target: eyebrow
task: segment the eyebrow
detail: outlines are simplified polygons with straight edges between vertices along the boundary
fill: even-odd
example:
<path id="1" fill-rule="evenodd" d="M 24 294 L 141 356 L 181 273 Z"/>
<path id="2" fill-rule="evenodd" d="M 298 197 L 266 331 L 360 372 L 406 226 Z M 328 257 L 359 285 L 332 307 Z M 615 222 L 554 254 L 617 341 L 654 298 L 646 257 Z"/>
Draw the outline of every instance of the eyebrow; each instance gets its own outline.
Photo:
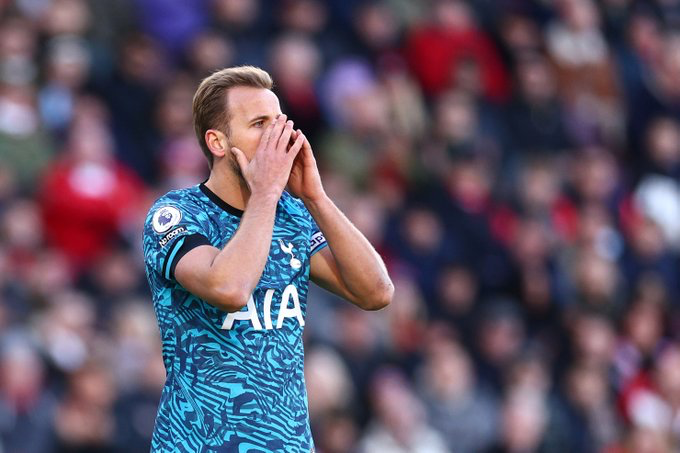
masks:
<path id="1" fill-rule="evenodd" d="M 266 120 L 270 118 L 269 115 L 261 115 L 251 119 L 248 123 L 252 123 L 256 122 L 260 120 Z"/>

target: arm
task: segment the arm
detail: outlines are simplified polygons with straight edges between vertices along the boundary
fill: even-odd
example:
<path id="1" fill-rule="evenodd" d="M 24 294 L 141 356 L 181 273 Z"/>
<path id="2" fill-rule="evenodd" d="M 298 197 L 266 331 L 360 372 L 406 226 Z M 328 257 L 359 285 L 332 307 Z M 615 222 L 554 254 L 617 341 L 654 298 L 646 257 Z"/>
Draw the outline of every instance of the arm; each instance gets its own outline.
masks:
<path id="1" fill-rule="evenodd" d="M 306 203 L 315 220 L 324 234 L 329 246 L 315 254 L 311 260 L 311 278 L 318 285 L 344 298 L 365 310 L 378 310 L 388 305 L 392 298 L 394 289 L 382 259 L 363 235 L 344 215 L 330 199 L 326 197 L 320 200 Z"/>
<path id="2" fill-rule="evenodd" d="M 247 301 L 260 278 L 268 257 L 274 223 L 276 206 L 288 178 L 293 161 L 304 141 L 299 137 L 288 151 L 287 147 L 292 133 L 292 121 L 285 122 L 285 115 L 281 115 L 278 120 L 266 129 L 253 159 L 249 162 L 243 153 L 235 147 L 231 150 L 239 166 L 250 191 L 250 196 L 238 230 L 222 250 L 206 245 L 199 246 L 186 253 L 177 264 L 175 270 L 175 278 L 188 291 L 220 309 L 230 312 L 237 311 L 246 305 Z"/>
<path id="3" fill-rule="evenodd" d="M 309 143 L 305 138 L 305 142 L 293 166 L 288 184 L 291 192 L 300 197 L 323 233 L 329 246 L 315 254 L 311 260 L 311 279 L 324 288 L 348 300 L 363 309 L 376 310 L 383 308 L 389 304 L 394 292 L 394 288 L 381 258 L 361 232 L 353 225 L 325 193 L 322 186 L 314 157 Z M 298 138 L 302 133 L 297 131 Z"/>
<path id="4" fill-rule="evenodd" d="M 222 250 L 208 245 L 199 246 L 186 253 L 176 265 L 175 278 L 189 292 L 211 304 L 227 312 L 238 311 L 244 306 L 258 281 L 264 268 L 269 251 L 274 221 L 276 206 L 278 199 L 274 196 L 252 194 L 238 229 Z"/>

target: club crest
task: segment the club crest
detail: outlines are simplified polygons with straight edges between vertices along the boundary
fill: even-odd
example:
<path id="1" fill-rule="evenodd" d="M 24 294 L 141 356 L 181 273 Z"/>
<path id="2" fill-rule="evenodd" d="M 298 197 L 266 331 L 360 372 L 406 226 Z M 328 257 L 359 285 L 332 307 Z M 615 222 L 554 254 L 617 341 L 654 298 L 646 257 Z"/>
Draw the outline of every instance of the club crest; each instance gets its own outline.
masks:
<path id="1" fill-rule="evenodd" d="M 296 270 L 301 268 L 302 264 L 300 260 L 295 257 L 293 251 L 294 247 L 292 243 L 289 242 L 287 245 L 279 238 L 280 249 L 285 253 L 290 255 L 290 261 L 289 263 L 292 268 Z"/>

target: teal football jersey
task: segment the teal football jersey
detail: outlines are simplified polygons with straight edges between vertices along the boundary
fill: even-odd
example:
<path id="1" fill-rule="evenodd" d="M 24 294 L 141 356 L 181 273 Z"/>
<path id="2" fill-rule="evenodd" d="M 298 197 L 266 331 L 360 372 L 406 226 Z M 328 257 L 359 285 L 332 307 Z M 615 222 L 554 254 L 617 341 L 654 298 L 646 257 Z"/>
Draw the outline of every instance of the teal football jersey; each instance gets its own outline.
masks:
<path id="1" fill-rule="evenodd" d="M 158 409 L 151 447 L 153 452 L 310 452 L 313 448 L 304 378 L 302 336 L 305 320 L 311 255 L 327 245 L 323 235 L 301 201 L 284 192 L 278 203 L 268 259 L 258 284 L 243 310 L 233 313 L 224 312 L 188 292 L 174 279 L 174 269 L 181 257 L 195 247 L 208 244 L 221 249 L 238 229 L 242 212 L 225 203 L 204 184 L 170 192 L 159 199 L 150 210 L 145 223 L 143 237 L 145 265 L 161 336 L 163 356 L 167 376 Z"/>

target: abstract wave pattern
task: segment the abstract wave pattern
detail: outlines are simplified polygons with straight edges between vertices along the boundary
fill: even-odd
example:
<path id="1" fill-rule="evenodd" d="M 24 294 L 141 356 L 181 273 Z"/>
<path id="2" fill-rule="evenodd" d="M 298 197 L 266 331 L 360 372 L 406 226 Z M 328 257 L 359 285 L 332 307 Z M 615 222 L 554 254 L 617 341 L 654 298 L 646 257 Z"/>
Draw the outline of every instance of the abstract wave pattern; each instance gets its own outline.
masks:
<path id="1" fill-rule="evenodd" d="M 310 256 L 327 244 L 319 242 L 318 227 L 302 203 L 285 192 L 279 200 L 269 257 L 252 299 L 259 324 L 249 319 L 236 319 L 229 330 L 224 328 L 227 314 L 187 292 L 172 276 L 172 263 L 186 239 L 196 235 L 204 237 L 215 247 L 222 248 L 237 229 L 240 222 L 239 212 L 219 202 L 204 185 L 170 192 L 159 199 L 150 210 L 145 223 L 143 242 L 147 276 L 153 296 L 153 303 L 160 330 L 167 377 L 159 405 L 151 448 L 155 452 L 310 452 L 313 446 L 308 417 L 307 398 L 304 379 L 302 338 L 309 276 Z M 299 303 L 300 318 L 295 314 L 296 296 Z M 283 309 L 283 317 L 278 329 L 279 315 Z"/>

